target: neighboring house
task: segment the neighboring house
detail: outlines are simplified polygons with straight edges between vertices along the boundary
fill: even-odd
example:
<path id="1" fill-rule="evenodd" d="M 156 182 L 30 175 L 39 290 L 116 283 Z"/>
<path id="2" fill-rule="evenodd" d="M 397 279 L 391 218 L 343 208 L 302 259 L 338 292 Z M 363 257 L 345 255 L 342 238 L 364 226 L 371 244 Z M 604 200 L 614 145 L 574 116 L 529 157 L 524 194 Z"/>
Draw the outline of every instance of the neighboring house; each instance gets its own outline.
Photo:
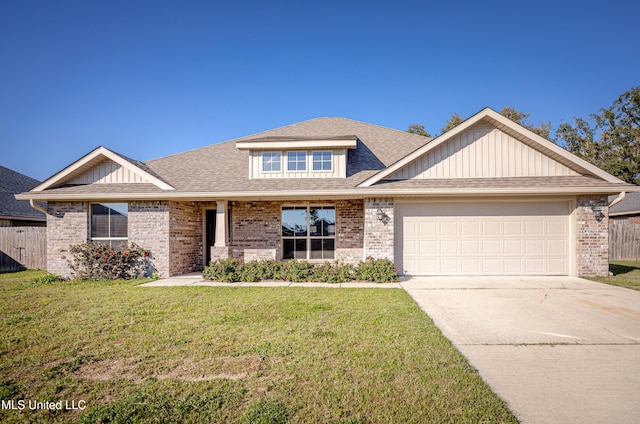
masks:
<path id="1" fill-rule="evenodd" d="M 610 221 L 617 223 L 621 223 L 640 224 L 640 192 L 635 192 L 633 193 L 628 193 L 620 202 L 615 204 L 610 208 L 609 213 Z"/>
<path id="2" fill-rule="evenodd" d="M 48 269 L 58 274 L 69 274 L 59 250 L 90 240 L 130 241 L 150 250 L 158 272 L 164 277 L 199 270 L 211 259 L 233 257 L 248 260 L 265 258 L 283 260 L 294 258 L 355 262 L 371 257 L 392 259 L 403 275 L 558 275 L 603 276 L 608 274 L 608 195 L 638 190 L 488 108 L 434 139 L 343 118 L 319 118 L 142 163 L 99 147 L 19 198 L 48 203 Z M 121 223 L 124 216 L 127 220 L 126 234 Z M 97 227 L 96 217 L 104 222 Z"/>
<path id="3" fill-rule="evenodd" d="M 39 181 L 2 166 L 0 166 L 0 227 L 17 226 L 42 226 L 46 225 L 46 221 L 45 214 L 34 209 L 30 206 L 28 201 L 20 200 L 16 200 L 15 195 L 27 191 L 41 183 Z"/>

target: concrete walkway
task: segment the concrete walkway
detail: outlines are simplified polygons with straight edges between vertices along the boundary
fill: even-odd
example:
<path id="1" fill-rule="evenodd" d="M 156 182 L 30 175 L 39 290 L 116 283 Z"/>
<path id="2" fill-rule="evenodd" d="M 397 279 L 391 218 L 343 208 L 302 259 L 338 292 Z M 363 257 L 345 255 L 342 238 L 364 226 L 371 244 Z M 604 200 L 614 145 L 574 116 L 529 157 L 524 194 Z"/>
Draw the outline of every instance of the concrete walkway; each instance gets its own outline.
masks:
<path id="1" fill-rule="evenodd" d="M 141 287 L 156 287 L 179 286 L 195 286 L 248 287 L 285 287 L 289 286 L 298 287 L 316 287 L 339 288 L 401 288 L 400 283 L 368 283 L 360 282 L 338 283 L 324 283 L 312 282 L 296 283 L 280 281 L 268 281 L 252 283 L 241 282 L 233 283 L 225 283 L 209 281 L 203 279 L 201 273 L 192 273 L 149 282 L 141 285 Z"/>
<path id="2" fill-rule="evenodd" d="M 640 292 L 570 277 L 438 278 L 412 278 L 401 284 L 463 355 L 467 358 L 493 390 L 508 403 L 512 410 L 523 423 L 640 423 Z"/>

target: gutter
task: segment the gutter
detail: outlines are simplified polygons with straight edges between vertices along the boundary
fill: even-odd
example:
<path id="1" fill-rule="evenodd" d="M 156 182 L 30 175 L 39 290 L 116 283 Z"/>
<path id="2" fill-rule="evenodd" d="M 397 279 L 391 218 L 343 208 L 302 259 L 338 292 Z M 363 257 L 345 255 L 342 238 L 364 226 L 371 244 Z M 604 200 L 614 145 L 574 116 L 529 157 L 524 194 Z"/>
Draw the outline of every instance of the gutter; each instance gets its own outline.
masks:
<path id="1" fill-rule="evenodd" d="M 610 208 L 624 199 L 626 195 L 626 192 L 622 191 L 611 203 L 609 203 L 608 207 Z"/>
<path id="2" fill-rule="evenodd" d="M 41 212 L 45 214 L 45 216 L 47 215 L 47 211 L 45 208 L 41 206 L 36 204 L 34 199 L 29 199 L 30 206 L 34 209 Z"/>
<path id="3" fill-rule="evenodd" d="M 459 196 L 481 197 L 490 195 L 495 196 L 511 195 L 515 196 L 532 195 L 538 196 L 551 195 L 608 194 L 619 192 L 620 188 L 608 187 L 551 187 L 544 189 L 536 187 L 520 188 L 466 188 L 448 189 L 444 188 L 434 189 L 382 189 L 378 188 L 316 191 L 318 190 L 280 191 L 208 192 L 134 193 L 73 193 L 69 194 L 45 192 L 35 193 L 31 192 L 15 195 L 18 200 L 58 201 L 137 200 L 180 200 L 203 201 L 218 199 L 240 200 L 249 199 L 271 200 L 299 198 L 339 198 L 440 196 L 446 197 Z M 640 187 L 636 190 L 626 191 L 640 191 Z"/>

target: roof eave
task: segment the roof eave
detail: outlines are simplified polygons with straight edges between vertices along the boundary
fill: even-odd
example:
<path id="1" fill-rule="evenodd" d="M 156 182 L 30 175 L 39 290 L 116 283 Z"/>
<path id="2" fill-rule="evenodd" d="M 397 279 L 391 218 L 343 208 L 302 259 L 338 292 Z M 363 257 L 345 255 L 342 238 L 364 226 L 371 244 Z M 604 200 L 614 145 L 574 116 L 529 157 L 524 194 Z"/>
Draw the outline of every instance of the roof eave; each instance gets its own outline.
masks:
<path id="1" fill-rule="evenodd" d="M 71 194 L 46 192 L 27 192 L 15 196 L 20 200 L 53 201 L 137 200 L 165 200 L 202 201 L 214 199 L 291 199 L 329 197 L 395 197 L 418 196 L 485 196 L 489 195 L 522 196 L 529 195 L 533 196 L 542 195 L 605 195 L 614 194 L 624 191 L 640 191 L 640 187 L 635 188 L 612 185 L 600 187 L 579 186 L 575 187 L 557 187 L 463 188 L 435 188 L 387 189 L 375 187 L 328 190 L 239 191 L 201 192 L 132 193 L 98 193 L 94 194 L 80 193 Z"/>

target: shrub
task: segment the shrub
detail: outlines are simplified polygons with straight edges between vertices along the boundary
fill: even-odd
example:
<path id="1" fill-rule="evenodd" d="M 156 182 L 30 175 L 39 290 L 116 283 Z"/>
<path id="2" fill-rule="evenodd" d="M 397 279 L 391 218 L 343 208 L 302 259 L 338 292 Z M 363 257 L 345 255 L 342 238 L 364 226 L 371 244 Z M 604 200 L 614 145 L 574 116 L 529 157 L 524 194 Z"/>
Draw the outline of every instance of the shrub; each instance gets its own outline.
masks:
<path id="1" fill-rule="evenodd" d="M 109 280 L 139 278 L 149 274 L 151 269 L 149 260 L 150 252 L 133 243 L 124 244 L 118 249 L 114 249 L 105 243 L 85 243 L 72 246 L 69 250 L 72 260 L 63 256 L 67 261 L 74 277 L 81 280 Z"/>
<path id="2" fill-rule="evenodd" d="M 327 262 L 316 264 L 294 259 L 284 262 L 272 260 L 258 260 L 245 263 L 233 258 L 215 260 L 204 270 L 203 275 L 205 279 L 223 282 L 254 282 L 266 280 L 281 280 L 293 282 L 302 282 L 313 281 L 333 283 L 341 283 L 356 280 L 369 281 L 381 283 L 386 282 L 395 282 L 399 281 L 398 273 L 391 261 L 384 259 L 373 259 L 369 258 L 366 262 L 362 262 L 356 267 L 350 264 L 333 263 Z"/>
<path id="3" fill-rule="evenodd" d="M 283 262 L 272 259 L 267 259 L 263 260 L 254 261 L 255 265 L 258 271 L 258 276 L 260 280 L 278 280 L 282 279 L 281 274 Z"/>
<path id="4" fill-rule="evenodd" d="M 309 279 L 311 281 L 317 281 L 331 283 L 340 283 L 347 282 L 353 279 L 353 266 L 349 264 L 341 264 L 337 263 L 333 264 L 326 262 L 315 267 L 312 274 Z"/>
<path id="5" fill-rule="evenodd" d="M 356 270 L 357 279 L 365 281 L 370 281 L 380 283 L 391 282 L 395 282 L 399 281 L 399 276 L 396 268 L 392 261 L 385 259 L 379 259 L 367 258 L 365 262 L 360 262 Z"/>
<path id="6" fill-rule="evenodd" d="M 243 271 L 243 263 L 239 260 L 232 258 L 228 258 L 212 261 L 208 267 L 206 267 L 203 273 L 203 278 L 216 281 L 225 282 L 235 282 L 240 281 Z"/>
<path id="7" fill-rule="evenodd" d="M 310 263 L 306 261 L 301 261 L 294 259 L 288 261 L 283 263 L 280 278 L 286 281 L 297 282 L 305 282 L 309 280 L 313 273 L 314 264 Z"/>

